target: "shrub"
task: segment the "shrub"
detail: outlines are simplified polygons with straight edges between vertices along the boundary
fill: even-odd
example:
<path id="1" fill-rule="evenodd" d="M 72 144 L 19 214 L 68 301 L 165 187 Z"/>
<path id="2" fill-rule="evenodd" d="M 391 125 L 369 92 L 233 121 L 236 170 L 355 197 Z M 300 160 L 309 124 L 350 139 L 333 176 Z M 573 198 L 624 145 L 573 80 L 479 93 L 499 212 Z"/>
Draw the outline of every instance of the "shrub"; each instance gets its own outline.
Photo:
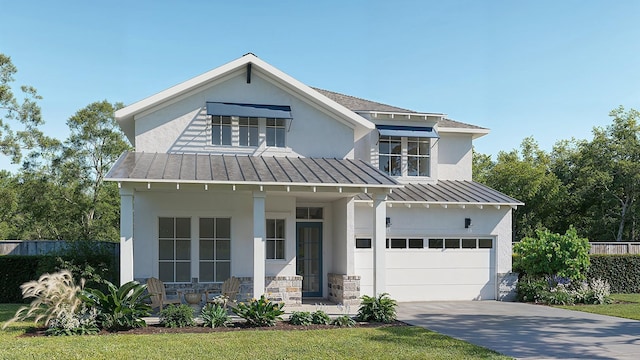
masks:
<path id="1" fill-rule="evenodd" d="M 609 283 L 611 292 L 616 293 L 640 293 L 640 255 L 591 255 L 591 265 L 587 273 L 588 279 L 601 279 L 605 280 Z"/>
<path id="2" fill-rule="evenodd" d="M 358 311 L 357 318 L 359 321 L 391 323 L 396 319 L 396 310 L 397 304 L 395 300 L 391 299 L 387 293 L 382 293 L 377 298 L 364 295 L 361 297 L 362 301 Z"/>
<path id="3" fill-rule="evenodd" d="M 527 274 L 534 276 L 557 275 L 570 278 L 574 280 L 584 279 L 585 275 L 590 263 L 589 258 L 589 244 L 587 239 L 578 237 L 576 230 L 571 226 L 564 235 L 552 233 L 547 230 L 536 230 L 537 238 L 525 238 L 514 245 L 514 251 L 517 261 L 517 267 L 521 269 Z"/>
<path id="4" fill-rule="evenodd" d="M 254 299 L 248 303 L 239 303 L 231 309 L 237 315 L 246 320 L 246 323 L 250 326 L 258 327 L 267 326 L 275 326 L 276 320 L 282 320 L 280 315 L 284 314 L 283 308 L 285 303 L 275 303 L 267 299 L 263 295 L 258 299 Z"/>
<path id="5" fill-rule="evenodd" d="M 576 302 L 587 304 L 606 304 L 611 302 L 610 293 L 610 286 L 606 280 L 598 279 L 594 279 L 587 282 L 583 282 L 580 287 L 577 291 L 577 298 Z"/>
<path id="6" fill-rule="evenodd" d="M 228 326 L 231 322 L 229 315 L 224 307 L 217 304 L 207 304 L 202 308 L 201 313 L 201 317 L 203 320 L 205 327 L 212 327 L 210 328 L 219 327 L 224 327 Z"/>
<path id="7" fill-rule="evenodd" d="M 147 286 L 134 281 L 127 282 L 118 288 L 110 282 L 104 281 L 108 291 L 105 293 L 98 289 L 86 289 L 82 292 L 81 297 L 88 306 L 98 309 L 98 322 L 101 327 L 110 331 L 117 331 L 146 326 L 146 324 L 142 317 L 149 316 L 151 312 L 151 307 L 144 301 L 150 297 L 145 292 Z"/>
<path id="8" fill-rule="evenodd" d="M 160 324 L 165 327 L 174 328 L 179 328 L 191 326 L 195 326 L 194 315 L 194 310 L 188 305 L 182 304 L 180 305 L 170 305 L 163 309 L 160 313 Z"/>
<path id="9" fill-rule="evenodd" d="M 299 311 L 296 311 L 291 314 L 289 318 L 289 322 L 294 325 L 302 325 L 307 326 L 312 324 L 313 322 L 313 318 L 310 312 L 303 311 L 297 312 Z"/>
<path id="10" fill-rule="evenodd" d="M 321 310 L 316 310 L 315 312 L 311 313 L 312 321 L 313 324 L 324 325 L 328 325 L 332 322 L 329 316 L 325 311 Z"/>
<path id="11" fill-rule="evenodd" d="M 347 315 L 343 315 L 338 317 L 331 321 L 331 325 L 333 325 L 343 327 L 351 327 L 355 325 L 357 323 L 352 318 Z"/>
<path id="12" fill-rule="evenodd" d="M 60 336 L 63 335 L 67 336 L 74 335 L 90 335 L 99 333 L 99 328 L 97 322 L 97 310 L 93 309 L 89 310 L 85 307 L 83 307 L 79 312 L 75 313 L 65 310 L 60 312 L 57 318 L 50 320 L 49 327 L 45 332 L 46 335 Z"/>
<path id="13" fill-rule="evenodd" d="M 63 314 L 70 313 L 74 314 L 81 309 L 82 303 L 79 294 L 82 288 L 75 285 L 72 275 L 69 271 L 64 270 L 60 272 L 51 274 L 44 274 L 36 281 L 27 282 L 21 285 L 23 298 L 28 299 L 35 298 L 28 307 L 23 307 L 19 308 L 14 317 L 5 323 L 3 328 L 15 321 L 33 318 L 35 323 L 44 320 L 44 325 L 47 327 L 52 320 L 63 316 Z"/>
<path id="14" fill-rule="evenodd" d="M 544 277 L 525 274 L 519 280 L 516 285 L 517 297 L 518 301 L 523 302 L 539 302 L 542 292 L 546 291 L 548 286 L 548 282 Z"/>
<path id="15" fill-rule="evenodd" d="M 24 300 L 21 292 L 20 285 L 38 278 L 42 273 L 36 273 L 37 263 L 43 256 L 29 256 L 8 255 L 4 256 L 0 256 L 0 303 L 18 303 L 29 302 Z M 46 272 L 54 272 L 53 268 Z"/>

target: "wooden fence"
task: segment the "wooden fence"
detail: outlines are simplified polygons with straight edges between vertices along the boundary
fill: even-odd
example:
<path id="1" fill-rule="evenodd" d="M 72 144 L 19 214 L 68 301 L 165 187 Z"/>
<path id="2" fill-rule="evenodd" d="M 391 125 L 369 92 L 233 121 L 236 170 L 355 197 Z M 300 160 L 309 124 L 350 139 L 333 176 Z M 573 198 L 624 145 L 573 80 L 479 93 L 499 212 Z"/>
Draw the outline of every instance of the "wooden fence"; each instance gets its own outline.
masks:
<path id="1" fill-rule="evenodd" d="M 0 255 L 41 255 L 64 250 L 68 245 L 67 241 L 59 240 L 0 240 Z M 114 255 L 118 260 L 119 256 L 119 244 L 117 243 L 96 241 L 95 246 L 104 248 Z"/>
<path id="2" fill-rule="evenodd" d="M 590 242 L 590 254 L 603 254 L 607 255 L 630 254 L 640 254 L 640 242 Z M 515 244 L 516 242 L 512 243 Z"/>

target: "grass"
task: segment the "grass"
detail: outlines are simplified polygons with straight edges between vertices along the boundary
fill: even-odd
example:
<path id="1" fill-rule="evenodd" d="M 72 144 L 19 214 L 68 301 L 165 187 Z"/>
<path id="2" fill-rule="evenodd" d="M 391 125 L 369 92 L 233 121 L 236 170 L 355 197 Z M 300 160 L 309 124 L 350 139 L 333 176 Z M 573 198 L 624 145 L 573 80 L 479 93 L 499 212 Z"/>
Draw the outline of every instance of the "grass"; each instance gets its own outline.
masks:
<path id="1" fill-rule="evenodd" d="M 603 305 L 585 305 L 563 306 L 557 306 L 557 307 L 570 310 L 580 311 L 604 315 L 626 318 L 636 320 L 640 320 L 640 294 L 612 294 L 611 296 L 615 303 Z"/>
<path id="2" fill-rule="evenodd" d="M 510 359 L 493 351 L 417 327 L 357 328 L 344 328 L 332 330 L 285 331 L 241 331 L 198 334 L 118 335 L 58 337 L 18 337 L 34 324 L 28 323 L 15 323 L 5 330 L 0 330 L 0 359 L 23 359 L 44 358 L 67 359 L 106 359 L 119 358 L 142 359 L 193 358 L 266 359 L 316 359 L 320 358 L 345 359 L 375 358 L 380 359 Z M 19 305 L 0 304 L 0 322 L 5 321 L 15 313 Z"/>

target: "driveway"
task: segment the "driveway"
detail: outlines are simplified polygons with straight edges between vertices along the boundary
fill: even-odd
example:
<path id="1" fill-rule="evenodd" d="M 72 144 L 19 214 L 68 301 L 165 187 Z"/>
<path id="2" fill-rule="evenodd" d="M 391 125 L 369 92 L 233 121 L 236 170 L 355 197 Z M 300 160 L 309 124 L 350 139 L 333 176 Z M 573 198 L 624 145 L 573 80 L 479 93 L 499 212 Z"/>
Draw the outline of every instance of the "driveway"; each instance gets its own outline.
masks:
<path id="1" fill-rule="evenodd" d="M 640 359 L 640 321 L 631 320 L 535 305 L 492 301 L 453 301 L 449 302 L 416 302 L 398 303 L 398 319 L 413 325 L 422 327 L 497 351 L 503 354 L 521 359 Z"/>

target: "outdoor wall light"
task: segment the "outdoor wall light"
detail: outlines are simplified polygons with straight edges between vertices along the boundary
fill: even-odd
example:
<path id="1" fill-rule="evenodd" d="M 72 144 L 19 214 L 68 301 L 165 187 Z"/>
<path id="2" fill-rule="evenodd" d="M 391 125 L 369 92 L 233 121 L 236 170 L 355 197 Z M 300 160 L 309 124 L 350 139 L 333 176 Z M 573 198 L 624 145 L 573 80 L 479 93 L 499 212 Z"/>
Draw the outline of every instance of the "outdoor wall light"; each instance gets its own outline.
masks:
<path id="1" fill-rule="evenodd" d="M 471 218 L 465 218 L 465 223 L 464 221 L 465 227 L 465 228 L 469 228 L 473 225 L 472 224 Z"/>
<path id="2" fill-rule="evenodd" d="M 392 223 L 391 224 L 391 219 L 390 217 L 386 217 L 386 227 L 389 228 L 391 227 Z"/>

